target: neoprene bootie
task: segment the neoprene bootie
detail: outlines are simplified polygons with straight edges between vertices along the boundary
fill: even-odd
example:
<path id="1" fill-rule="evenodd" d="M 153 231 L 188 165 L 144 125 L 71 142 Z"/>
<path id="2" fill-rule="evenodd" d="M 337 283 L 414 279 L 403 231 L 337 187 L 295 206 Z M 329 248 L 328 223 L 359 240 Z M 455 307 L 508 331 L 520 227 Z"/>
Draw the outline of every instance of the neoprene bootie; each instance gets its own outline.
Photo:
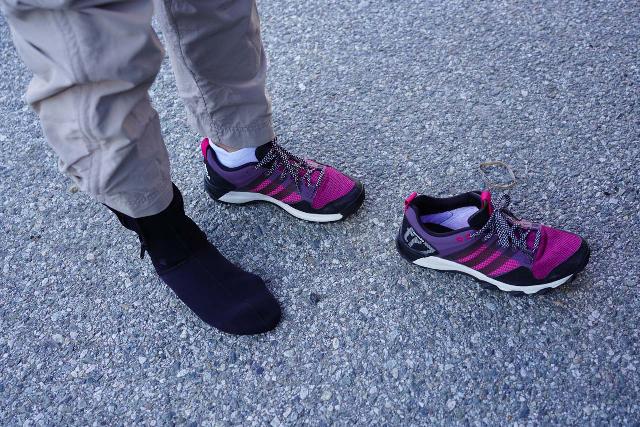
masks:
<path id="1" fill-rule="evenodd" d="M 173 200 L 165 210 L 155 215 L 139 218 L 133 218 L 112 209 L 123 226 L 137 233 L 141 243 L 141 257 L 148 253 L 159 276 L 193 312 L 208 324 L 224 332 L 242 335 L 263 333 L 272 329 L 278 324 L 281 314 L 278 302 L 269 291 L 260 277 L 242 270 L 227 260 L 206 238 L 205 234 L 199 228 L 184 212 L 184 205 L 181 193 L 174 184 L 173 189 L 174 193 Z"/>

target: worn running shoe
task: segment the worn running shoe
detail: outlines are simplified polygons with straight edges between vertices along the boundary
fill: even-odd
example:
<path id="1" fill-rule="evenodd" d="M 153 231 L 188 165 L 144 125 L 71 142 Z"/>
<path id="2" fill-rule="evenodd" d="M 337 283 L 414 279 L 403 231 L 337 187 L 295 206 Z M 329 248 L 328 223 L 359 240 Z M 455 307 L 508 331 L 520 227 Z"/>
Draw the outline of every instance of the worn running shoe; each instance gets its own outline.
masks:
<path id="1" fill-rule="evenodd" d="M 209 140 L 205 138 L 201 145 L 207 172 L 205 179 L 205 189 L 213 199 L 228 203 L 241 204 L 250 202 L 263 201 L 275 204 L 297 218 L 314 222 L 328 222 L 344 219 L 356 211 L 362 205 L 365 195 L 363 184 L 331 167 L 309 160 L 302 159 L 290 153 L 278 144 L 276 140 L 255 149 L 257 161 L 234 168 L 225 167 L 218 159 L 215 152 L 209 145 Z"/>
<path id="2" fill-rule="evenodd" d="M 438 198 L 412 193 L 405 202 L 405 213 L 401 228 L 396 240 L 397 248 L 402 256 L 417 265 L 438 270 L 462 272 L 479 280 L 483 287 L 532 294 L 548 288 L 555 288 L 573 279 L 588 263 L 590 252 L 587 242 L 578 235 L 547 226 L 518 219 L 507 209 L 511 199 L 505 194 L 494 204 L 488 191 L 466 193 L 447 198 Z"/>

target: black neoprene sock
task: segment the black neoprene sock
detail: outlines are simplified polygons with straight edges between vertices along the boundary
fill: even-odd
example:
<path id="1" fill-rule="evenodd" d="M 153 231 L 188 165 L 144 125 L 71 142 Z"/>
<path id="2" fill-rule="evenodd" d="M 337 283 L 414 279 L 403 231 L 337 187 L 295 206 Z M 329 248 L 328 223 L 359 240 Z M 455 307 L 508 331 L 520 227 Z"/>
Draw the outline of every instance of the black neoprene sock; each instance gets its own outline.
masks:
<path id="1" fill-rule="evenodd" d="M 279 305 L 260 277 L 242 270 L 230 262 L 211 244 L 207 240 L 205 235 L 199 228 L 184 212 L 184 203 L 180 192 L 174 184 L 174 196 L 170 205 L 163 211 L 155 215 L 141 218 L 133 218 L 113 210 L 122 224 L 127 228 L 137 233 L 142 245 L 142 253 L 148 252 L 155 268 L 160 277 L 192 311 L 207 323 L 227 333 L 244 335 L 261 333 L 271 330 L 278 324 L 281 314 Z"/>

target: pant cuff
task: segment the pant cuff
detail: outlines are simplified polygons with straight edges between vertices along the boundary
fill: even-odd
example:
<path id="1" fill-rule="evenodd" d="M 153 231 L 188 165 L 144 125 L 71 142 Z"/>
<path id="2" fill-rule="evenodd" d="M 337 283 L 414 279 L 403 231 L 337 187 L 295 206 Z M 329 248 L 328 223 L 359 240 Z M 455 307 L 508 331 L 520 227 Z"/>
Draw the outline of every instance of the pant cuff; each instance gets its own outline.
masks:
<path id="1" fill-rule="evenodd" d="M 235 148 L 257 147 L 275 139 L 275 134 L 273 128 L 270 122 L 268 124 L 261 127 L 232 129 L 224 129 L 220 130 L 215 134 L 216 142 Z M 206 135 L 210 137 L 212 135 Z"/>
<path id="2" fill-rule="evenodd" d="M 245 127 L 226 127 L 213 125 L 209 116 L 195 117 L 191 116 L 190 118 L 194 126 L 203 136 L 208 137 L 215 143 L 220 143 L 236 149 L 260 146 L 274 139 L 275 135 L 270 117 L 264 120 Z"/>
<path id="3" fill-rule="evenodd" d="M 173 188 L 170 180 L 169 180 L 161 186 L 151 190 L 145 191 L 144 193 L 132 192 L 113 194 L 106 196 L 98 195 L 96 197 L 100 202 L 117 211 L 134 218 L 139 218 L 154 215 L 161 212 L 167 208 L 173 199 Z"/>

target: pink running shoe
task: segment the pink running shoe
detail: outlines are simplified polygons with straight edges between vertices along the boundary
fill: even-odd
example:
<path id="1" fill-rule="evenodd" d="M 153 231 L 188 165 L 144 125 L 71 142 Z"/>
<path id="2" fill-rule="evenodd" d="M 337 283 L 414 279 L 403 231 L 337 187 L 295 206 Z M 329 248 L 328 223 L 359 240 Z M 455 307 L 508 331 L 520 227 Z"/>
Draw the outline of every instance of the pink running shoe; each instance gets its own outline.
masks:
<path id="1" fill-rule="evenodd" d="M 505 194 L 495 204 L 491 200 L 491 194 L 486 191 L 464 193 L 450 198 L 438 198 L 414 193 L 406 200 L 404 218 L 396 242 L 400 254 L 409 261 L 423 267 L 439 270 L 461 272 L 476 278 L 484 288 L 495 288 L 505 291 L 531 294 L 557 287 L 572 280 L 588 264 L 590 252 L 587 242 L 578 235 L 544 225 L 518 219 L 508 210 L 509 196 Z"/>
<path id="2" fill-rule="evenodd" d="M 331 167 L 309 160 L 302 159 L 288 152 L 274 140 L 256 149 L 257 162 L 250 163 L 234 168 L 228 168 L 219 161 L 214 150 L 209 146 L 209 141 L 206 137 L 201 144 L 204 160 L 208 173 L 204 180 L 206 192 L 214 199 L 225 203 L 241 204 L 259 201 L 269 202 L 278 206 L 297 218 L 313 222 L 328 222 L 342 220 L 357 211 L 364 201 L 365 193 L 363 184 Z"/>

